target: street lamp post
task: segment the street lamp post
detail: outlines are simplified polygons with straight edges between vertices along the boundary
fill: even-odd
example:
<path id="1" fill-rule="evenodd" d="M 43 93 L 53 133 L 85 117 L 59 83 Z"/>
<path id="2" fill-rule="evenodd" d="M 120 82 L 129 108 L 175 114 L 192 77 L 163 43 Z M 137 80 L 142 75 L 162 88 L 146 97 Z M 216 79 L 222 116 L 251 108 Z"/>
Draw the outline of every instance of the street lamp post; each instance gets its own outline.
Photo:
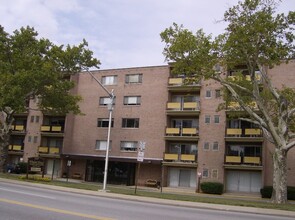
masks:
<path id="1" fill-rule="evenodd" d="M 110 93 L 99 80 L 88 70 L 86 70 L 98 84 L 102 87 L 105 92 L 109 95 L 110 101 L 108 104 L 109 116 L 109 122 L 108 126 L 107 143 L 106 150 L 105 163 L 104 174 L 103 187 L 102 191 L 106 191 L 107 178 L 108 170 L 109 149 L 110 145 L 110 139 L 112 119 L 112 114 L 114 103 L 115 96 L 114 93 L 113 88 Z"/>

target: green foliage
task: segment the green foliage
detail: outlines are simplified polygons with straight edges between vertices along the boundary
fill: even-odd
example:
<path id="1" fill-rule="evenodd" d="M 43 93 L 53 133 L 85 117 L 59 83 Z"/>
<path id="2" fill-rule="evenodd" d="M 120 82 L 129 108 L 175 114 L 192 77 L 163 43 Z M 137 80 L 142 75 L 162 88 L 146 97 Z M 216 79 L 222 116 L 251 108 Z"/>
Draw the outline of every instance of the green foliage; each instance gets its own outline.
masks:
<path id="1" fill-rule="evenodd" d="M 42 110 L 58 114 L 65 114 L 71 112 L 76 114 L 80 113 L 78 103 L 82 98 L 68 92 L 74 87 L 74 83 L 69 80 L 70 75 L 77 73 L 86 68 L 97 67 L 100 63 L 98 60 L 92 57 L 93 53 L 87 48 L 88 44 L 85 40 L 77 46 L 59 46 L 54 44 L 47 39 L 39 38 L 37 32 L 32 27 L 21 28 L 17 30 L 11 35 L 5 32 L 3 27 L 0 26 L 0 111 L 9 106 L 15 112 L 22 112 L 26 109 L 28 101 L 33 98 L 38 98 L 38 107 Z"/>
<path id="2" fill-rule="evenodd" d="M 224 185 L 222 183 L 218 182 L 202 182 L 200 185 L 202 192 L 210 194 L 217 194 L 221 195 L 222 194 L 224 189 Z"/>
<path id="3" fill-rule="evenodd" d="M 19 173 L 26 173 L 27 171 L 27 163 L 25 162 L 20 162 L 17 164 L 19 167 Z"/>
<path id="4" fill-rule="evenodd" d="M 261 197 L 264 198 L 271 198 L 272 194 L 273 188 L 272 186 L 264 186 L 264 187 L 260 189 Z M 295 187 L 289 186 L 287 188 L 287 196 L 288 200 L 295 200 Z"/>

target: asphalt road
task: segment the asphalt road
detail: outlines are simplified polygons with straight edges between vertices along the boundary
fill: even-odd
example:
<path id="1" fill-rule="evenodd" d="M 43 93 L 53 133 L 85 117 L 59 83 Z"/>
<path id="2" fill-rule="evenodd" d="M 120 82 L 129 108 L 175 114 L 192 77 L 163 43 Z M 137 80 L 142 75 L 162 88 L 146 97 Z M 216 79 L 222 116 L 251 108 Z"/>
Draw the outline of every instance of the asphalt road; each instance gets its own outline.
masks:
<path id="1" fill-rule="evenodd" d="M 77 193 L 56 191 L 56 190 L 42 188 L 30 186 L 26 186 L 13 183 L 0 182 L 0 220 L 69 220 L 95 219 L 106 220 L 111 219 L 130 220 L 167 220 L 204 220 L 237 220 L 235 219 L 244 220 L 248 219 L 263 220 L 292 220 L 295 218 L 270 215 L 253 214 L 207 209 L 185 207 L 181 206 L 158 204 L 147 202 L 141 202 L 129 200 L 125 200 L 116 198 L 108 198 L 91 195 L 85 195 Z"/>

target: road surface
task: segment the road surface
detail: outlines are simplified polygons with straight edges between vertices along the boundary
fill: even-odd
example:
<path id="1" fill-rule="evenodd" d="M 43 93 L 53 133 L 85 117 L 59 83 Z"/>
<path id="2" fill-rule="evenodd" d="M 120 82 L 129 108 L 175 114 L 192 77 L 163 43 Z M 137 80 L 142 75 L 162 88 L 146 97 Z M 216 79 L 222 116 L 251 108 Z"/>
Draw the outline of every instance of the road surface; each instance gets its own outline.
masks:
<path id="1" fill-rule="evenodd" d="M 237 219 L 242 220 L 250 219 L 261 220 L 292 220 L 295 218 L 278 216 L 234 212 L 197 208 L 192 208 L 172 205 L 158 204 L 113 198 L 108 198 L 99 196 L 79 194 L 81 193 L 64 192 L 31 186 L 20 185 L 13 183 L 0 182 L 0 220 L 69 220 L 67 219 L 76 220 L 94 219 L 105 220 L 114 220 L 112 219 L 125 220 L 175 220 L 235 220 Z"/>

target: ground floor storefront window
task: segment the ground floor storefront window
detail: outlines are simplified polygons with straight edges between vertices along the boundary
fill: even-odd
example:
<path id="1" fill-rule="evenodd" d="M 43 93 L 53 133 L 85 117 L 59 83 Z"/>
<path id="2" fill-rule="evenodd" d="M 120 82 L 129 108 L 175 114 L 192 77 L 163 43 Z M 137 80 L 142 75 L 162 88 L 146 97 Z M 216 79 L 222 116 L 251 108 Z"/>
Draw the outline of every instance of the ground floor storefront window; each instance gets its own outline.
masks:
<path id="1" fill-rule="evenodd" d="M 107 183 L 112 184 L 133 185 L 134 185 L 135 181 L 135 171 L 136 165 L 135 163 L 121 162 L 110 161 L 108 165 L 108 174 Z M 99 182 L 103 183 L 104 173 L 105 161 L 92 160 L 88 160 L 87 162 L 86 171 L 86 181 Z"/>

